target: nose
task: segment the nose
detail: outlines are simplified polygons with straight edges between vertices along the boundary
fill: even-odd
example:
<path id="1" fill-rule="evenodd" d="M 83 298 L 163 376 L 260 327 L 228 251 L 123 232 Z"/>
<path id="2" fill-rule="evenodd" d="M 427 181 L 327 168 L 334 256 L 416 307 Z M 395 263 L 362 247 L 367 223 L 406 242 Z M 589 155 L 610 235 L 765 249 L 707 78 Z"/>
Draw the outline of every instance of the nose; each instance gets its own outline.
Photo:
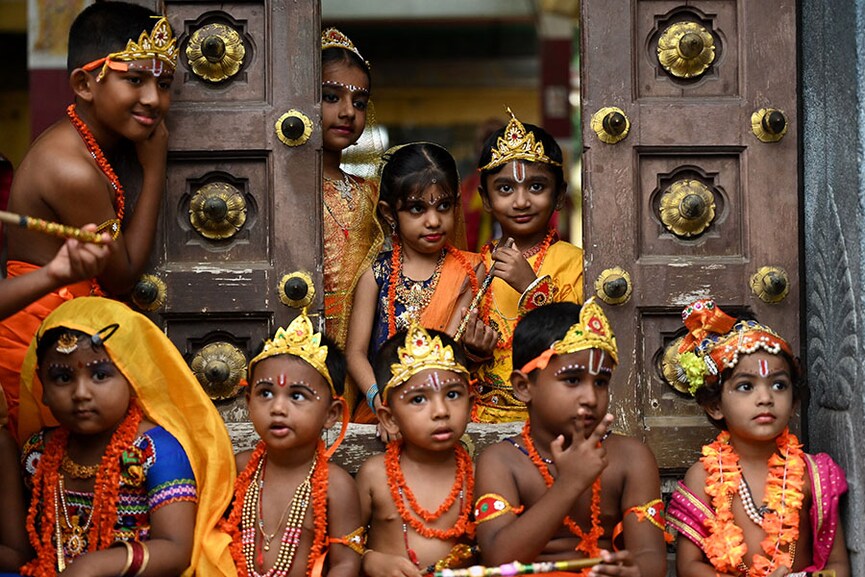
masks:
<path id="1" fill-rule="evenodd" d="M 287 415 L 287 408 L 288 402 L 279 395 L 276 395 L 273 399 L 270 405 L 270 414 L 276 416 L 283 416 Z"/>
<path id="2" fill-rule="evenodd" d="M 597 407 L 598 397 L 598 392 L 593 382 L 589 382 L 580 387 L 579 386 L 580 394 L 579 401 L 581 406 L 592 408 Z"/>
<path id="3" fill-rule="evenodd" d="M 759 405 L 770 406 L 774 405 L 774 393 L 770 386 L 766 385 L 761 385 L 756 388 L 757 402 Z"/>
<path id="4" fill-rule="evenodd" d="M 528 193 L 523 187 L 519 187 L 516 191 L 514 198 L 514 208 L 520 209 L 524 209 L 530 207 L 530 198 Z"/>
<path id="5" fill-rule="evenodd" d="M 73 399 L 80 402 L 80 401 L 89 400 L 91 397 L 91 393 L 89 385 L 85 377 L 76 379 L 72 393 Z"/>
<path id="6" fill-rule="evenodd" d="M 139 95 L 139 99 L 141 103 L 147 106 L 156 106 L 159 101 L 159 96 L 158 79 L 150 75 L 142 84 Z"/>
<path id="7" fill-rule="evenodd" d="M 432 415 L 434 419 L 446 419 L 449 415 L 449 408 L 447 404 L 445 399 L 438 395 L 435 395 L 431 400 Z"/>
<path id="8" fill-rule="evenodd" d="M 339 113 L 341 118 L 352 119 L 354 118 L 356 112 L 352 101 L 350 97 L 340 98 L 339 105 Z"/>
<path id="9" fill-rule="evenodd" d="M 431 207 L 426 210 L 425 216 L 425 220 L 427 228 L 435 229 L 439 227 L 441 223 L 441 216 L 438 211 L 435 207 Z"/>

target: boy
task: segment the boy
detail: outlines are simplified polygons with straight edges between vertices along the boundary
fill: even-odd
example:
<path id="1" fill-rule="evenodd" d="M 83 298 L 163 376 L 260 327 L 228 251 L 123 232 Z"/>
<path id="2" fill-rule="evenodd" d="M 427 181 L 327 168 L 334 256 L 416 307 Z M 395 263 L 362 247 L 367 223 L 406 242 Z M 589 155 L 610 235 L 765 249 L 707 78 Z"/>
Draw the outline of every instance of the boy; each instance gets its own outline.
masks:
<path id="1" fill-rule="evenodd" d="M 736 320 L 725 313 L 711 300 L 699 300 L 685 308 L 682 315 L 689 333 L 684 337 L 675 365 L 680 381 L 690 392 L 720 432 L 715 440 L 702 448 L 702 458 L 690 468 L 670 500 L 669 524 L 679 531 L 676 570 L 681 577 L 714 577 L 719 575 L 776 576 L 801 577 L 819 572 L 845 577 L 851 574 L 839 511 L 839 500 L 848 489 L 844 472 L 826 453 L 808 455 L 788 426 L 800 396 L 801 382 L 799 363 L 788 342 L 767 326 L 750 319 Z"/>
<path id="2" fill-rule="evenodd" d="M 610 377 L 617 360 L 617 346 L 606 316 L 592 298 L 582 307 L 572 303 L 556 303 L 531 311 L 518 323 L 514 338 L 514 364 L 519 367 L 510 377 L 516 396 L 526 403 L 529 416 L 521 436 L 493 445 L 480 456 L 477 469 L 477 500 L 475 508 L 479 544 L 485 565 L 497 565 L 512 561 L 527 562 L 569 559 L 577 557 L 601 558 L 602 562 L 591 569 L 590 575 L 627 575 L 637 577 L 663 577 L 667 568 L 658 470 L 652 451 L 635 439 L 618 435 L 606 436 L 613 417 L 608 413 Z M 609 553 L 619 544 L 618 535 L 623 532 L 624 549 Z"/>
<path id="3" fill-rule="evenodd" d="M 266 342 L 261 353 L 250 361 L 247 398 L 250 418 L 261 439 L 254 451 L 237 454 L 237 467 L 241 472 L 235 483 L 235 497 L 232 510 L 224 528 L 232 537 L 231 552 L 240 576 L 261 575 L 319 577 L 325 569 L 329 577 L 357 577 L 365 538 L 355 482 L 345 471 L 328 461 L 343 437 L 348 419 L 348 411 L 342 396 L 346 372 L 344 356 L 332 341 L 314 330 L 304 310 L 286 329 L 278 329 L 273 339 Z M 335 424 L 341 415 L 343 427 L 339 438 L 327 451 L 321 438 L 322 432 Z"/>
<path id="4" fill-rule="evenodd" d="M 78 227 L 94 221 L 115 238 L 104 272 L 97 278 L 71 285 L 39 298 L 46 291 L 36 283 L 16 283 L 16 299 L 22 303 L 37 301 L 0 324 L 0 378 L 9 402 L 11 431 L 15 434 L 18 410 L 18 376 L 25 349 L 43 318 L 66 299 L 104 292 L 115 296 L 127 292 L 139 277 L 150 257 L 165 182 L 168 133 L 163 120 L 170 104 L 170 90 L 177 58 L 175 39 L 166 19 L 155 19 L 152 11 L 136 5 L 106 1 L 89 6 L 74 20 L 69 36 L 67 68 L 76 103 L 67 110 L 68 118 L 57 122 L 33 143 L 18 171 L 12 187 L 9 211 Z M 63 240 L 12 227 L 8 232 L 7 278 L 34 274 L 57 254 Z M 129 143 L 133 144 L 143 175 L 134 212 L 124 220 L 126 209 L 124 190 L 108 159 L 118 160 Z"/>
<path id="5" fill-rule="evenodd" d="M 567 184 L 564 179 L 562 151 L 554 139 L 541 128 L 520 122 L 508 108 L 511 119 L 506 127 L 492 134 L 484 145 L 479 162 L 480 180 L 479 191 L 486 211 L 490 212 L 501 225 L 503 242 L 491 241 L 481 251 L 485 266 L 496 275 L 484 299 L 483 315 L 499 336 L 492 358 L 478 370 L 478 395 L 472 419 L 481 422 L 521 421 L 527 417 L 525 407 L 514 395 L 510 385 L 511 363 L 511 343 L 516 322 L 528 311 L 549 302 L 582 302 L 582 250 L 560 239 L 550 220 L 566 199 Z"/>
<path id="6" fill-rule="evenodd" d="M 408 331 L 400 331 L 384 343 L 375 360 L 376 381 L 383 384 L 382 405 L 376 413 L 391 439 L 400 436 L 402 440 L 389 442 L 386 454 L 373 456 L 361 468 L 358 474 L 363 519 L 369 523 L 369 549 L 363 558 L 363 571 L 371 577 L 395 576 L 418 577 L 431 571 L 466 565 L 473 555 L 468 541 L 474 534 L 470 519 L 474 476 L 471 458 L 460 442 L 469 420 L 471 401 L 463 350 L 448 335 L 432 329 L 428 332 L 413 322 Z"/>

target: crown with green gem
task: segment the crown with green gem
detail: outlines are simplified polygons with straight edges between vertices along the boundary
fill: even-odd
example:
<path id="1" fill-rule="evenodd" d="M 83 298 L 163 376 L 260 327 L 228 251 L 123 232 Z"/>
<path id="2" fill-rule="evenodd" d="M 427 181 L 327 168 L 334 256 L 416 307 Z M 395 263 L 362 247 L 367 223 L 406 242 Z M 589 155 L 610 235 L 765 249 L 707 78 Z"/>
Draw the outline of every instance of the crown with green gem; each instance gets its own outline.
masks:
<path id="1" fill-rule="evenodd" d="M 511 117 L 504 131 L 503 135 L 497 138 L 496 145 L 491 151 L 491 159 L 489 163 L 482 167 L 480 171 L 488 171 L 516 160 L 525 160 L 531 162 L 545 163 L 554 166 L 561 166 L 561 163 L 547 156 L 542 142 L 537 142 L 533 133 L 526 130 L 525 126 L 517 119 L 508 106 L 507 111 Z"/>

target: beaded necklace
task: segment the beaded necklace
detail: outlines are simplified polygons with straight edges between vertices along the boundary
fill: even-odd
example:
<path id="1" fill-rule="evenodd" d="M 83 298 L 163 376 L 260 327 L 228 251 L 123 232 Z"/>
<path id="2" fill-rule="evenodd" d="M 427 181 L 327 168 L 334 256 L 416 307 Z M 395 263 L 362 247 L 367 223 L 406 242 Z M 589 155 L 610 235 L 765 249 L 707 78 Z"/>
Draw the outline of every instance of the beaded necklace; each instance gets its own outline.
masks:
<path id="1" fill-rule="evenodd" d="M 437 286 L 446 255 L 449 254 L 458 261 L 468 276 L 473 296 L 478 292 L 479 284 L 474 269 L 463 254 L 451 244 L 447 243 L 440 254 L 434 274 L 428 286 L 422 289 L 424 294 L 412 297 L 412 306 L 421 306 L 410 314 L 417 315 L 418 320 L 431 300 Z M 401 244 L 398 239 L 394 238 L 391 260 L 391 266 L 388 290 L 388 338 L 392 337 L 398 330 L 395 308 L 398 292 L 403 283 L 402 267 L 403 263 Z"/>
<path id="2" fill-rule="evenodd" d="M 519 319 L 519 316 L 513 317 L 506 316 L 498 307 L 493 290 L 489 290 L 484 297 L 481 316 L 485 320 L 489 319 L 491 309 L 494 308 L 502 323 L 497 323 L 499 334 L 499 339 L 496 344 L 497 349 L 511 349 L 513 333 L 509 323 Z M 558 241 L 558 231 L 554 228 L 550 228 L 541 242 L 522 252 L 523 257 L 527 259 L 537 254 L 538 256 L 532 268 L 536 276 L 542 266 L 549 248 L 554 243 Z M 481 259 L 485 264 L 487 256 L 496 245 L 491 241 L 483 246 L 481 252 Z M 505 328 L 511 333 L 505 338 Z"/>
<path id="3" fill-rule="evenodd" d="M 599 476 L 592 485 L 591 516 L 591 528 L 588 533 L 584 532 L 577 522 L 568 515 L 564 517 L 564 524 L 580 541 L 576 548 L 577 551 L 581 551 L 588 557 L 600 557 L 600 550 L 598 542 L 604 531 L 600 521 L 601 480 Z M 521 435 L 530 459 L 541 475 L 547 487 L 551 487 L 554 481 L 547 465 L 539 454 L 531 437 L 530 421 L 527 419 L 523 428 Z M 583 572 L 588 574 L 588 569 Z"/>
<path id="4" fill-rule="evenodd" d="M 400 459 L 402 444 L 399 440 L 388 444 L 385 456 L 385 464 L 388 486 L 394 503 L 403 522 L 407 548 L 411 557 L 412 552 L 408 547 L 406 524 L 425 539 L 451 540 L 466 535 L 471 537 L 474 533 L 474 526 L 469 519 L 472 510 L 474 483 L 474 477 L 471 457 L 460 443 L 454 448 L 456 461 L 455 481 L 449 494 L 434 513 L 421 507 L 408 485 L 401 468 Z M 444 530 L 428 527 L 425 523 L 434 522 L 453 507 L 458 498 L 461 502 L 461 509 L 456 522 L 452 528 Z M 407 500 L 410 510 L 404 505 Z"/>
<path id="5" fill-rule="evenodd" d="M 739 573 L 752 577 L 764 577 L 780 566 L 792 567 L 795 556 L 795 547 L 799 534 L 799 514 L 804 498 L 805 463 L 801 447 L 796 436 L 786 430 L 775 439 L 778 450 L 769 458 L 765 494 L 766 511 L 760 524 L 766 535 L 760 545 L 766 556 L 754 554 L 750 569 L 743 560 L 747 551 L 743 530 L 735 524 L 732 505 L 734 495 L 738 492 L 742 476 L 738 456 L 731 444 L 729 431 L 722 431 L 713 442 L 703 447 L 701 462 L 706 472 L 705 492 L 711 499 L 716 517 L 705 520 L 709 534 L 704 541 L 704 549 L 707 557 L 718 572 Z"/>
<path id="6" fill-rule="evenodd" d="M 32 481 L 33 485 L 31 504 L 28 511 L 27 524 L 28 535 L 36 553 L 35 559 L 22 568 L 22 573 L 39 577 L 53 577 L 65 568 L 68 560 L 76 557 L 73 550 L 85 553 L 89 550 L 100 550 L 108 548 L 114 541 L 120 485 L 121 456 L 135 440 L 143 414 L 134 400 L 130 404 L 126 415 L 113 434 L 103 454 L 94 484 L 92 507 L 89 518 L 84 527 L 68 518 L 68 513 L 65 509 L 65 498 L 60 468 L 63 457 L 67 451 L 70 430 L 61 427 L 54 432 L 46 444 Z M 66 523 L 67 532 L 61 526 L 61 516 Z"/>
<path id="7" fill-rule="evenodd" d="M 123 188 L 117 175 L 106 158 L 101 148 L 90 130 L 77 114 L 75 105 L 71 104 L 67 109 L 67 115 L 84 142 L 90 154 L 102 172 L 109 180 L 115 192 L 114 206 L 117 219 L 123 221 L 125 210 L 125 196 Z"/>

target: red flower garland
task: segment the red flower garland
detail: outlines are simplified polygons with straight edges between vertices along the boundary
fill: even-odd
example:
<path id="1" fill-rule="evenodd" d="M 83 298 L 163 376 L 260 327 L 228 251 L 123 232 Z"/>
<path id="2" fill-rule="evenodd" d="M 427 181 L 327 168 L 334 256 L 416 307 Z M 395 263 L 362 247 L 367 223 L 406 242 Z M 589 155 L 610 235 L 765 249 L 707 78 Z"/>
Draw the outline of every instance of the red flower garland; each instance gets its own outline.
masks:
<path id="1" fill-rule="evenodd" d="M 59 476 L 60 464 L 68 446 L 69 430 L 61 427 L 55 431 L 47 443 L 34 475 L 32 496 L 27 519 L 27 528 L 29 539 L 36 553 L 35 559 L 20 569 L 22 574 L 40 577 L 55 577 L 58 569 L 57 564 L 62 545 L 52 543 L 58 506 L 55 488 L 59 486 Z M 121 464 L 121 456 L 136 439 L 143 414 L 136 402 L 132 399 L 125 417 L 115 431 L 102 457 L 94 485 L 92 512 L 91 550 L 107 549 L 115 540 L 114 526 L 117 522 L 117 506 L 119 499 Z M 39 520 L 37 533 L 37 514 L 40 509 L 42 513 Z"/>
<path id="2" fill-rule="evenodd" d="M 600 557 L 598 542 L 604 531 L 600 521 L 601 480 L 599 476 L 592 485 L 591 518 L 592 527 L 588 533 L 584 532 L 580 526 L 568 515 L 564 517 L 564 523 L 572 533 L 581 540 L 575 549 L 584 553 L 589 557 Z M 522 436 L 528 455 L 542 476 L 547 487 L 551 487 L 554 481 L 547 465 L 540 456 L 533 442 L 530 432 L 530 423 L 527 419 L 522 431 Z"/>
<path id="3" fill-rule="evenodd" d="M 394 239 L 391 261 L 391 269 L 388 290 L 388 338 L 392 337 L 396 332 L 396 314 L 395 310 L 396 296 L 396 286 L 400 282 L 402 258 L 401 253 L 401 244 L 396 236 Z M 448 242 L 443 249 L 458 261 L 465 271 L 470 283 L 472 292 L 472 296 L 476 295 L 479 289 L 479 283 L 474 269 L 461 251 Z"/>
<path id="4" fill-rule="evenodd" d="M 474 476 L 471 458 L 461 443 L 455 447 L 456 467 L 455 482 L 448 496 L 435 512 L 430 512 L 421 507 L 408 485 L 402 472 L 399 459 L 402 446 L 402 441 L 393 441 L 388 444 L 385 456 L 385 464 L 388 485 L 394 503 L 403 521 L 412 527 L 418 534 L 427 539 L 451 540 L 464 535 L 473 536 L 475 527 L 469 520 L 473 506 Z M 425 525 L 423 521 L 434 522 L 453 507 L 461 491 L 464 491 L 462 508 L 456 522 L 452 528 L 446 530 L 431 528 Z M 411 514 L 407 509 L 403 501 L 403 494 L 408 502 L 412 510 L 422 521 Z"/>

